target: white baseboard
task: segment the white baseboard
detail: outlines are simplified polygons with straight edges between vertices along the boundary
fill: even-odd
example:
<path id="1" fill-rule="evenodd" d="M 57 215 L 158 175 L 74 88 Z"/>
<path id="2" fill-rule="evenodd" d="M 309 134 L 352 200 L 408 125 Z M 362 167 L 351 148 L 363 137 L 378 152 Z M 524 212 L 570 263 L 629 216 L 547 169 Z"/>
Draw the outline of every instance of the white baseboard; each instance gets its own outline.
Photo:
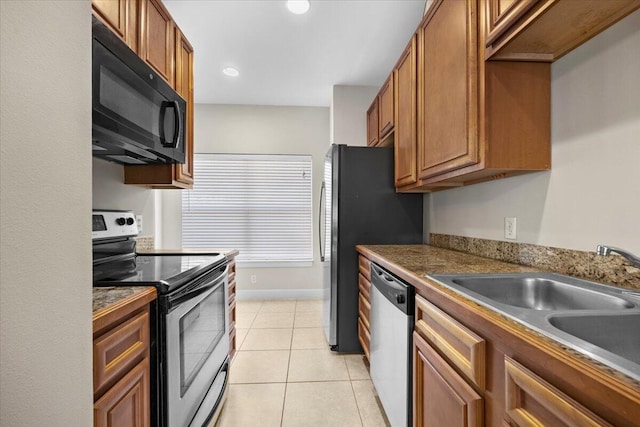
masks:
<path id="1" fill-rule="evenodd" d="M 323 294 L 322 289 L 270 289 L 268 290 L 236 290 L 236 296 L 237 300 L 267 300 L 290 299 L 321 299 Z"/>

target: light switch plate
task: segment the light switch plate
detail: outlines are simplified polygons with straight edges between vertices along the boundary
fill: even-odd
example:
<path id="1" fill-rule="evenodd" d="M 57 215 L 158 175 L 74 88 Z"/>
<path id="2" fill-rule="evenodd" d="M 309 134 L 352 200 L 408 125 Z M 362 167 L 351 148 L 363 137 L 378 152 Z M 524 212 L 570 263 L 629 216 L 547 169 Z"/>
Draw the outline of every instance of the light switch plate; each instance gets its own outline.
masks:
<path id="1" fill-rule="evenodd" d="M 516 217 L 505 217 L 504 224 L 504 237 L 507 239 L 517 240 L 517 226 Z"/>
<path id="2" fill-rule="evenodd" d="M 143 229 L 143 219 L 142 215 L 136 215 L 135 217 L 137 226 L 138 228 L 138 232 L 141 233 Z"/>

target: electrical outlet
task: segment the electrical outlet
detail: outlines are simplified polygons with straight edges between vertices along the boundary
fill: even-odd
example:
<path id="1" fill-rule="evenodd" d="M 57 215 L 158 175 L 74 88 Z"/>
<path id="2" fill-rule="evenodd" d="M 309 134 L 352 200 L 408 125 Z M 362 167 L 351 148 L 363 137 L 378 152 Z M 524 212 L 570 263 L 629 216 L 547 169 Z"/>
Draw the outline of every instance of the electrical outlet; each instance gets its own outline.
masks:
<path id="1" fill-rule="evenodd" d="M 257 279 L 256 275 L 251 275 L 251 278 L 250 279 L 252 284 L 256 284 L 257 283 Z"/>
<path id="2" fill-rule="evenodd" d="M 508 239 L 516 240 L 517 236 L 517 226 L 516 217 L 505 217 L 504 224 L 504 236 L 507 240 Z"/>
<path id="3" fill-rule="evenodd" d="M 143 229 L 143 219 L 142 215 L 136 215 L 135 217 L 137 226 L 138 228 L 138 232 L 141 233 Z"/>

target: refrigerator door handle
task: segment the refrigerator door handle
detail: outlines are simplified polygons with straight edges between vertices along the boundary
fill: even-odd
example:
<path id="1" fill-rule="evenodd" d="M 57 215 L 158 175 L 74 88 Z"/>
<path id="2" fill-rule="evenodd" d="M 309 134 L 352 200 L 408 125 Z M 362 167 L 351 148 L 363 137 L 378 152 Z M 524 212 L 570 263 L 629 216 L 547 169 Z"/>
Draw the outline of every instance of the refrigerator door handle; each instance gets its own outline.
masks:
<path id="1" fill-rule="evenodd" d="M 324 221 L 323 214 L 324 210 L 323 207 L 325 188 L 325 183 L 323 180 L 321 187 L 319 204 L 318 227 L 319 250 L 320 254 L 320 258 L 321 262 L 325 262 L 324 250 L 323 245 L 324 237 L 322 234 L 322 225 Z M 326 229 L 325 232 L 326 234 Z"/>

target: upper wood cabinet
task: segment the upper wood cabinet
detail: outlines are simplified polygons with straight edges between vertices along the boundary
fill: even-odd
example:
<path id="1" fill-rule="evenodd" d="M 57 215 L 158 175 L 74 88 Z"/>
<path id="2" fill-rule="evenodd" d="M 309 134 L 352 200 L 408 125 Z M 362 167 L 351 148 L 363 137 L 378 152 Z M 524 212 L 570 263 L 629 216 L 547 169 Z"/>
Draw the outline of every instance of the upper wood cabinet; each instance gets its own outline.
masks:
<path id="1" fill-rule="evenodd" d="M 394 80 L 394 76 L 392 72 L 389 76 L 374 99 L 367 112 L 367 146 L 389 146 L 392 142 L 390 136 L 394 128 L 395 117 Z"/>
<path id="2" fill-rule="evenodd" d="M 139 55 L 159 74 L 171 85 L 174 86 L 174 60 L 175 44 L 174 23 L 169 13 L 160 0 L 141 0 L 141 31 Z"/>
<path id="3" fill-rule="evenodd" d="M 485 4 L 487 9 L 486 48 L 486 55 L 488 59 L 550 62 L 554 61 L 640 7 L 640 0 L 487 0 Z"/>
<path id="4" fill-rule="evenodd" d="M 138 4 L 138 0 L 92 0 L 92 7 L 94 15 L 98 17 L 103 22 L 118 36 L 136 53 L 138 50 L 139 31 L 138 30 L 139 24 L 138 20 L 139 16 Z"/>
<path id="5" fill-rule="evenodd" d="M 379 140 L 382 140 L 393 130 L 395 117 L 394 116 L 394 81 L 393 74 L 391 74 L 384 83 L 378 95 L 379 121 Z"/>
<path id="6" fill-rule="evenodd" d="M 465 0 L 463 1 L 443 1 L 435 7 L 435 13 L 428 19 L 424 20 L 418 29 L 418 49 L 420 56 L 418 88 L 418 177 L 424 179 L 472 164 L 478 163 L 478 60 L 477 37 L 477 0 Z"/>
<path id="7" fill-rule="evenodd" d="M 193 185 L 193 155 L 194 151 L 193 110 L 194 106 L 193 91 L 193 72 L 194 50 L 177 26 L 175 31 L 176 37 L 176 90 L 187 102 L 185 133 L 185 163 L 176 165 L 175 180 L 188 185 Z"/>
<path id="8" fill-rule="evenodd" d="M 416 164 L 417 152 L 417 135 L 416 120 L 417 108 L 416 101 L 417 90 L 416 85 L 417 63 L 416 36 L 414 36 L 405 50 L 394 70 L 395 100 L 395 127 L 394 134 L 395 186 L 400 187 L 416 183 L 417 177 Z"/>
<path id="9" fill-rule="evenodd" d="M 379 134 L 378 129 L 379 119 L 378 98 L 376 97 L 371 105 L 367 111 L 367 146 L 377 146 L 379 139 Z"/>
<path id="10" fill-rule="evenodd" d="M 470 184 L 550 168 L 550 69 L 548 64 L 516 62 L 485 62 L 482 46 L 482 37 L 478 39 L 484 18 L 484 8 L 478 7 L 488 0 L 470 0 L 450 1 L 436 0 L 417 29 L 417 160 L 416 164 L 417 182 L 397 187 L 399 191 L 431 191 Z"/>

